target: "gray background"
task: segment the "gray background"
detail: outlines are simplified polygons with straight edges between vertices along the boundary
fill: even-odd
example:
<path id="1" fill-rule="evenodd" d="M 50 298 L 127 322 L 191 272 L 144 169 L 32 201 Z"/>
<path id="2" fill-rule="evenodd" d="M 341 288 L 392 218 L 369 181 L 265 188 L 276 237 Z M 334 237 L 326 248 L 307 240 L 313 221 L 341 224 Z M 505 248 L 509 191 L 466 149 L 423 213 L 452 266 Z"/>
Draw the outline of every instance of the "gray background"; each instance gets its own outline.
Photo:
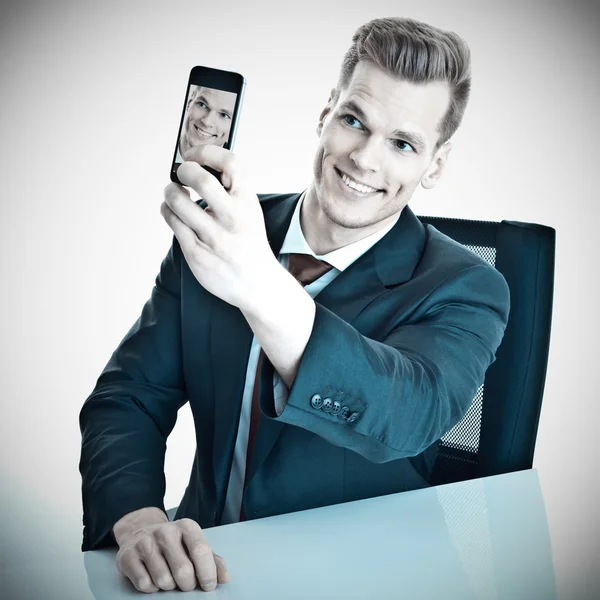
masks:
<path id="1" fill-rule="evenodd" d="M 14 518 L 39 518 L 48 537 L 58 514 L 70 517 L 74 528 L 81 525 L 78 413 L 109 356 L 137 316 L 149 295 L 172 234 L 158 212 L 168 175 L 190 67 L 201 64 L 242 72 L 249 81 L 235 148 L 257 192 L 301 191 L 311 178 L 318 115 L 336 81 L 339 64 L 356 27 L 378 16 L 405 15 L 456 31 L 468 41 L 473 53 L 473 93 L 463 124 L 455 136 L 447 170 L 437 189 L 417 192 L 410 205 L 417 214 L 492 220 L 509 219 L 542 223 L 557 228 L 555 308 L 549 366 L 535 459 L 546 501 L 559 595 L 575 599 L 597 584 L 597 473 L 598 370 L 597 196 L 595 188 L 598 165 L 599 19 L 594 2 L 428 2 L 371 0 L 362 3 L 303 3 L 236 2 L 109 3 L 3 2 L 0 9 L 0 266 L 1 273 L 0 356 L 2 502 L 21 507 Z M 183 409 L 167 450 L 167 507 L 177 505 L 186 485 L 194 450 L 193 429 L 188 408 Z"/>

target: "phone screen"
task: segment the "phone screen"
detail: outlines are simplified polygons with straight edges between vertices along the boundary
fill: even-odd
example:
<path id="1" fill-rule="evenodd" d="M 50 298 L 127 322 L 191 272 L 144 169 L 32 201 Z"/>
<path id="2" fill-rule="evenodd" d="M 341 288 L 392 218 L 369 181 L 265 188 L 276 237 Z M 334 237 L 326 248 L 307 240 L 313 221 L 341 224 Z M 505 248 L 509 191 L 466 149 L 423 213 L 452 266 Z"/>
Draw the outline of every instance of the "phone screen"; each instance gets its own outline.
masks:
<path id="1" fill-rule="evenodd" d="M 178 182 L 176 171 L 184 160 L 183 156 L 189 149 L 199 146 L 211 145 L 218 146 L 231 150 L 233 146 L 245 83 L 244 77 L 237 73 L 197 65 L 191 71 L 171 168 L 171 180 Z M 205 166 L 215 176 L 220 177 L 217 172 Z"/>
<path id="2" fill-rule="evenodd" d="M 230 148 L 231 144 L 232 123 L 237 97 L 237 93 L 196 85 L 190 85 L 186 102 L 185 113 L 180 133 L 175 162 L 179 164 L 183 162 L 182 154 L 190 148 L 201 145 L 212 145 Z"/>

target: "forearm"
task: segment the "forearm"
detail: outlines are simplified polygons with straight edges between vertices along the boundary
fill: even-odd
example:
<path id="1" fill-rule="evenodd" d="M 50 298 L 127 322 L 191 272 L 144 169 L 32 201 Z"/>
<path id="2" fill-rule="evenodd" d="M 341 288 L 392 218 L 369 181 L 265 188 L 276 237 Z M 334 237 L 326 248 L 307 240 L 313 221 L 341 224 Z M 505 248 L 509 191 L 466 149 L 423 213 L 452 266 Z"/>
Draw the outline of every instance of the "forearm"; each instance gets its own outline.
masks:
<path id="1" fill-rule="evenodd" d="M 478 333 L 472 333 L 456 325 L 465 321 L 462 307 L 452 305 L 431 314 L 424 324 L 407 324 L 396 328 L 380 341 L 370 338 L 318 303 L 313 329 L 284 409 L 280 415 L 271 415 L 286 423 L 307 429 L 336 445 L 354 450 L 372 462 L 385 462 L 418 454 L 438 439 L 461 418 L 471 402 L 500 341 L 504 325 L 502 316 L 484 308 L 470 310 Z M 266 399 L 262 410 L 269 413 L 269 403 Z"/>
<path id="2" fill-rule="evenodd" d="M 242 308 L 242 312 L 258 340 L 261 347 L 288 388 L 291 388 L 297 373 L 300 362 L 311 335 L 315 316 L 315 302 L 290 273 L 278 265 L 273 276 L 269 280 L 269 284 L 265 288 L 265 293 L 251 305 Z"/>
<path id="3" fill-rule="evenodd" d="M 84 538 L 83 551 L 113 545 L 111 529 L 119 519 L 130 512 L 149 506 L 162 507 L 165 488 L 164 467 L 165 439 L 149 416 L 140 410 L 132 398 L 124 398 L 99 388 L 88 400 L 81 411 L 80 420 L 82 435 L 80 470 L 82 477 L 82 491 L 84 526 Z"/>
<path id="4" fill-rule="evenodd" d="M 150 506 L 162 509 L 165 490 L 164 460 L 167 438 L 175 425 L 178 409 L 186 399 L 182 365 L 181 314 L 181 251 L 175 239 L 163 262 L 150 298 L 145 304 L 140 316 L 129 330 L 113 354 L 80 412 L 79 419 L 82 441 L 79 468 L 81 472 L 84 532 L 82 551 L 115 545 L 112 529 L 115 523 L 128 513 Z"/>

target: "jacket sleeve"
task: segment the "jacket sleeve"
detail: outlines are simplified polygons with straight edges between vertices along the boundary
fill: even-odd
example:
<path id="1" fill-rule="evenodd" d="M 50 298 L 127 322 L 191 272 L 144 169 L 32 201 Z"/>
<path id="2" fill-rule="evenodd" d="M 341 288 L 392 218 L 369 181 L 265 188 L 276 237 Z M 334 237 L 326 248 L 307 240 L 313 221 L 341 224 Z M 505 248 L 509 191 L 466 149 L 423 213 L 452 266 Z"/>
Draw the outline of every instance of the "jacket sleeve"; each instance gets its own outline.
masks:
<path id="1" fill-rule="evenodd" d="M 100 376 L 93 391 L 84 403 L 79 416 L 82 443 L 79 467 L 82 479 L 83 522 L 84 526 L 82 552 L 116 544 L 111 528 L 125 514 L 150 505 L 165 510 L 163 502 L 165 490 L 164 461 L 167 437 L 175 425 L 178 409 L 186 402 L 182 371 L 180 313 L 180 279 L 181 251 L 174 237 L 171 248 L 163 261 L 152 292 L 139 317 L 116 349 Z"/>
<path id="2" fill-rule="evenodd" d="M 502 275 L 491 266 L 473 265 L 464 269 L 434 290 L 426 300 L 423 314 L 415 320 L 394 325 L 384 340 L 377 341 L 361 334 L 357 329 L 317 302 L 313 329 L 284 409 L 279 417 L 274 411 L 272 398 L 260 404 L 267 416 L 309 430 L 335 445 L 352 450 L 373 462 L 380 463 L 417 455 L 439 439 L 462 418 L 471 403 L 500 344 L 508 320 L 509 306 L 509 289 Z"/>

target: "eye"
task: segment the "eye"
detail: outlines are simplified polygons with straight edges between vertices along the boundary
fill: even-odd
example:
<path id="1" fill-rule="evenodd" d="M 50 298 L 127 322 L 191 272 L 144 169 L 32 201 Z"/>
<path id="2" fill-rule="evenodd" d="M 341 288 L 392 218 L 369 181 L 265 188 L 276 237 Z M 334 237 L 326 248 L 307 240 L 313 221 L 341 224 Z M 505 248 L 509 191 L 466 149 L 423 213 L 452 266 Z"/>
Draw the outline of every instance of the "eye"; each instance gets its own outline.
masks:
<path id="1" fill-rule="evenodd" d="M 226 113 L 221 113 L 221 117 L 225 119 L 231 119 L 230 115 Z"/>
<path id="2" fill-rule="evenodd" d="M 195 103 L 202 108 L 204 109 L 208 109 L 208 107 L 205 103 L 200 100 Z"/>
<path id="3" fill-rule="evenodd" d="M 396 148 L 402 152 L 407 153 L 415 152 L 414 148 L 408 143 L 402 140 L 395 140 L 395 142 Z"/>
<path id="4" fill-rule="evenodd" d="M 342 115 L 341 119 L 349 126 L 353 128 L 362 128 L 362 125 L 359 120 L 354 117 L 353 115 L 349 114 L 344 114 L 346 115 Z"/>

